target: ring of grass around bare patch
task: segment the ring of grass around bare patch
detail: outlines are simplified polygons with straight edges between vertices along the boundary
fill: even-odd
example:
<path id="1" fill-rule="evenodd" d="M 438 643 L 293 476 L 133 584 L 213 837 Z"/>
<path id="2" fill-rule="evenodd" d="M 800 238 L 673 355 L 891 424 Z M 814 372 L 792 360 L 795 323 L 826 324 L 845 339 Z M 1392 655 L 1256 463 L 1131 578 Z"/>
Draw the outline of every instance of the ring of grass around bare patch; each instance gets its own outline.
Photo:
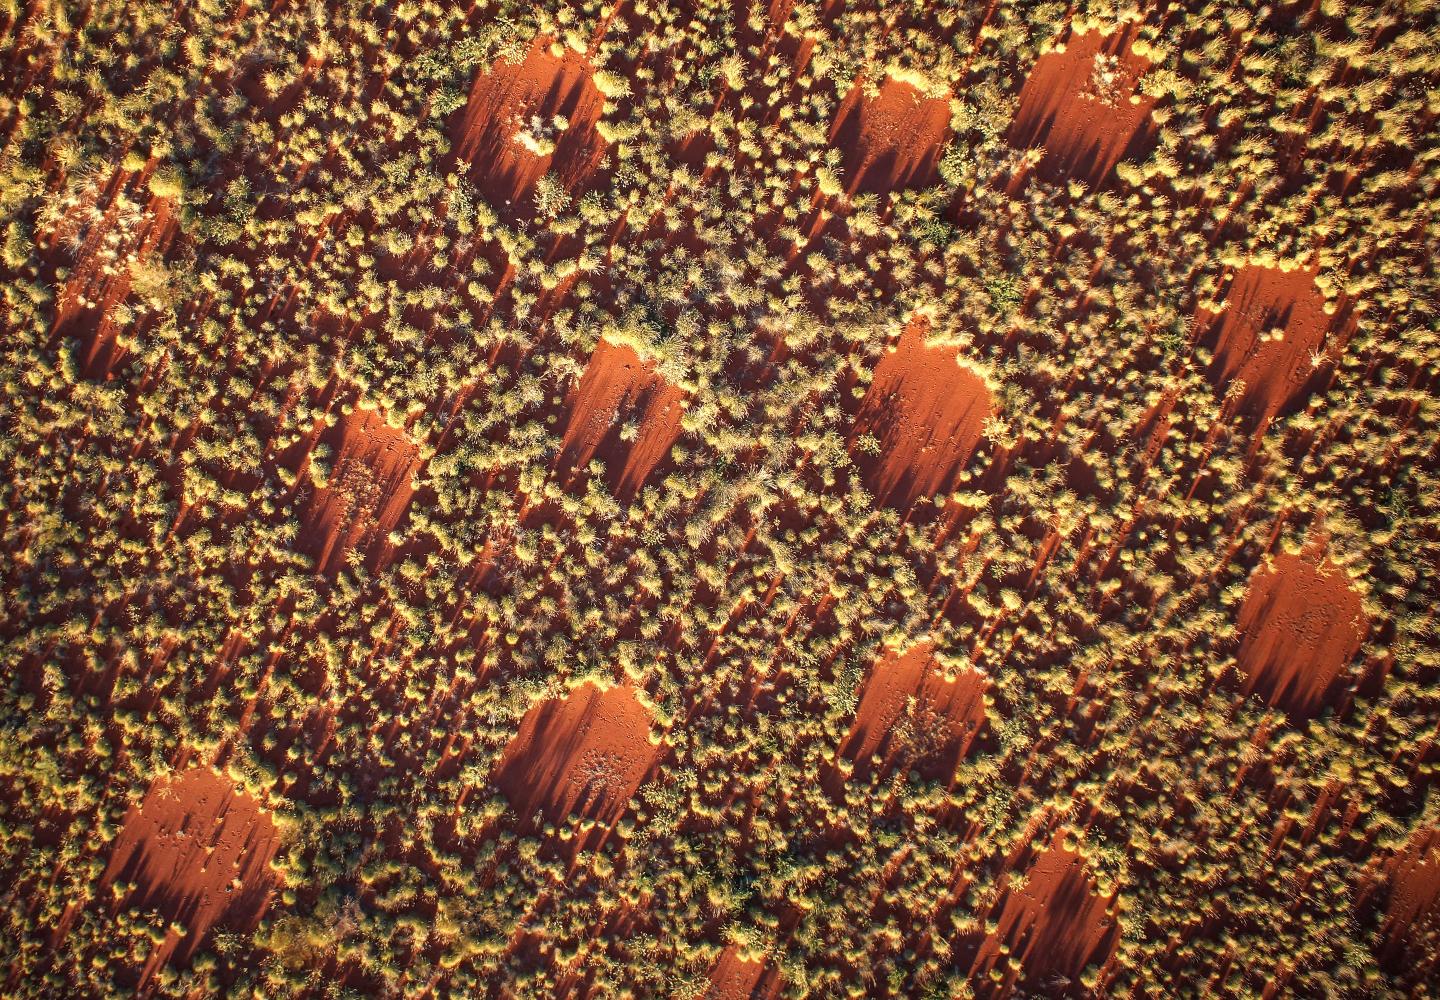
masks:
<path id="1" fill-rule="evenodd" d="M 359 1000 L 1032 1000 L 1170 997 L 1423 997 L 1440 981 L 1440 178 L 1440 3 L 1324 0 L 1293 4 L 582 0 L 578 2 L 14 0 L 0 7 L 6 73 L 0 75 L 0 497 L 0 896 L 0 1000 Z"/>
<path id="2" fill-rule="evenodd" d="M 496 204 L 515 203 L 515 214 L 528 215 L 530 206 L 523 204 L 546 171 L 557 170 L 562 185 L 569 190 L 586 175 L 604 144 L 596 132 L 605 99 L 594 83 L 594 71 L 583 55 L 567 47 L 557 56 L 548 40 L 536 38 L 520 63 L 501 60 L 477 77 L 454 130 L 456 157 L 473 166 L 484 195 Z"/>
<path id="3" fill-rule="evenodd" d="M 1434 981 L 1440 970 L 1440 829 L 1427 829 L 1419 832 L 1387 865 L 1390 887 L 1382 924 L 1379 957 L 1383 963 L 1417 986 Z"/>
<path id="4" fill-rule="evenodd" d="M 1023 888 L 1011 888 L 1001 897 L 995 917 L 996 928 L 975 960 L 971 976 L 985 974 L 992 968 L 1005 967 L 998 947 L 1003 943 L 1021 967 L 1004 973 L 1010 987 L 1024 983 L 1032 990 L 1048 991 L 1042 995 L 1070 995 L 1087 966 L 1103 966 L 1118 946 L 1121 928 L 1113 910 L 1113 901 L 1101 895 L 1087 871 L 1084 856 L 1064 846 L 1063 835 L 1057 835 L 1053 843 L 1040 854 L 1025 873 Z"/>
<path id="5" fill-rule="evenodd" d="M 1324 298 L 1315 283 L 1317 269 L 1285 269 L 1248 265 L 1239 270 L 1229 288 L 1223 310 L 1213 322 L 1215 356 L 1210 372 L 1213 382 L 1222 389 L 1242 381 L 1245 387 L 1237 405 L 1241 410 L 1262 421 L 1274 416 L 1300 397 L 1313 371 L 1323 362 L 1326 336 L 1331 326 L 1331 317 L 1326 314 Z"/>
<path id="6" fill-rule="evenodd" d="M 884 766 L 898 759 L 928 778 L 947 781 L 985 727 L 985 693 L 990 681 L 982 672 L 970 668 L 950 677 L 935 657 L 933 642 L 924 639 L 899 652 L 889 648 L 873 666 L 861 694 L 854 722 L 840 752 L 849 759 L 863 763 L 878 755 Z"/>
<path id="7" fill-rule="evenodd" d="M 58 285 L 53 331 L 62 336 L 77 335 L 80 341 L 79 368 L 89 378 L 103 378 L 112 373 L 128 354 L 119 341 L 120 335 L 153 320 L 149 299 L 162 297 L 167 275 L 163 259 L 180 230 L 178 206 L 171 187 L 147 168 L 141 175 L 117 170 L 104 182 L 78 183 L 61 204 L 65 206 L 48 230 L 49 246 L 66 260 L 73 261 Z"/>
<path id="8" fill-rule="evenodd" d="M 779 972 L 761 958 L 749 958 L 737 946 L 731 945 L 722 952 L 710 977 L 710 984 L 704 996 L 706 1000 L 766 1000 L 779 994 L 781 984 Z"/>

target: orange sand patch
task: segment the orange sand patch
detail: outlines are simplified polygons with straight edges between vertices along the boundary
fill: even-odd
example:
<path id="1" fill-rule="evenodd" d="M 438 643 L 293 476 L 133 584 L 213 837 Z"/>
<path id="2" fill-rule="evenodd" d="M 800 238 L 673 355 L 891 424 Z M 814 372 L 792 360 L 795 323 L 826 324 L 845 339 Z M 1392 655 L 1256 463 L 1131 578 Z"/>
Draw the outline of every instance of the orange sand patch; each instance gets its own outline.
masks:
<path id="1" fill-rule="evenodd" d="M 1269 705 L 1282 707 L 1293 716 L 1309 719 L 1319 712 L 1333 683 L 1358 651 L 1368 627 L 1359 596 L 1344 571 L 1330 562 L 1319 566 L 1297 555 L 1278 555 L 1271 564 L 1254 572 L 1237 622 L 1242 638 L 1236 658 L 1247 675 L 1244 693 L 1259 692 Z"/>
<path id="2" fill-rule="evenodd" d="M 630 348 L 601 339 L 597 344 L 585 372 L 567 402 L 570 415 L 562 445 L 561 463 L 570 468 L 581 468 L 597 457 L 605 463 L 610 483 L 618 496 L 633 496 L 680 436 L 684 394 L 656 372 L 653 365 Z M 638 432 L 632 442 L 622 440 L 623 424 L 634 421 Z"/>
<path id="3" fill-rule="evenodd" d="M 873 666 L 862 693 L 853 726 L 841 750 L 851 760 L 864 760 L 878 753 L 885 757 L 892 748 L 934 765 L 939 774 L 950 773 L 968 751 L 986 722 L 984 696 L 989 681 L 983 673 L 969 668 L 950 680 L 934 656 L 933 643 L 926 639 L 901 652 L 889 650 Z"/>
<path id="4" fill-rule="evenodd" d="M 767 17 L 771 25 L 776 28 L 783 27 L 793 12 L 798 0 L 771 0 L 767 13 Z"/>
<path id="5" fill-rule="evenodd" d="M 560 58 L 550 53 L 548 42 L 537 39 L 519 64 L 500 61 L 476 78 L 456 131 L 456 156 L 478 168 L 486 196 L 497 201 L 515 201 L 529 195 L 538 179 L 554 167 L 568 189 L 583 176 L 603 145 L 595 130 L 605 100 L 592 81 L 593 70 L 582 55 L 567 47 Z M 558 114 L 569 124 L 560 130 L 553 119 Z"/>
<path id="6" fill-rule="evenodd" d="M 1236 274 L 1219 317 L 1212 376 L 1221 387 L 1239 378 L 1245 385 L 1239 406 L 1261 419 L 1273 416 L 1296 396 L 1313 371 L 1312 354 L 1321 348 L 1331 324 L 1324 310 L 1324 299 L 1314 280 L 1319 269 L 1285 271 L 1248 265 Z M 1272 331 L 1281 331 L 1281 337 L 1261 338 Z"/>
<path id="7" fill-rule="evenodd" d="M 54 241 L 68 245 L 76 260 L 56 297 L 55 330 L 62 333 L 78 332 L 81 344 L 78 360 L 81 371 L 89 377 L 99 378 L 111 372 L 124 360 L 124 350 L 116 343 L 118 335 L 144 317 L 130 296 L 138 269 L 162 259 L 180 228 L 172 200 L 146 194 L 143 201 L 134 201 L 121 189 L 104 205 L 85 203 L 65 214 L 51 236 Z"/>
<path id="8" fill-rule="evenodd" d="M 1095 185 L 1107 178 L 1145 123 L 1156 101 L 1138 93 L 1138 82 L 1151 65 L 1148 59 L 1132 54 L 1125 34 L 1105 35 L 1095 31 L 1071 36 L 1063 51 L 1051 51 L 1038 58 L 1020 94 L 1019 108 L 1006 139 L 1014 148 L 1045 147 L 1044 169 L 1054 177 L 1076 178 Z"/>
<path id="9" fill-rule="evenodd" d="M 1000 959 L 997 948 L 1003 941 L 1022 964 L 1021 980 L 1033 986 L 1052 985 L 1059 979 L 1076 980 L 1089 964 L 1104 964 L 1119 942 L 1119 925 L 1112 911 L 1112 903 L 1099 894 L 1079 853 L 1065 849 L 1058 834 L 1052 845 L 1039 855 L 1027 873 L 1024 888 L 1008 890 L 999 905 L 997 928 L 977 957 L 971 976 L 988 972 Z"/>
<path id="10" fill-rule="evenodd" d="M 761 1000 L 778 995 L 780 983 L 778 971 L 770 968 L 764 961 L 751 961 L 743 958 L 735 945 L 724 949 L 711 975 L 710 987 L 704 995 L 705 1000 Z"/>
<path id="11" fill-rule="evenodd" d="M 315 490 L 302 521 L 302 537 L 316 557 L 316 572 L 337 570 L 352 549 L 384 538 L 397 526 L 414 492 L 410 482 L 420 463 L 418 447 L 400 429 L 390 426 L 377 411 L 367 406 L 359 406 L 337 423 L 338 438 L 325 487 Z"/>
<path id="12" fill-rule="evenodd" d="M 661 752 L 650 740 L 652 717 L 630 686 L 619 685 L 602 692 L 598 686 L 586 683 L 563 699 L 547 701 L 530 709 L 500 763 L 496 782 L 522 819 L 540 812 L 554 823 L 573 813 L 611 824 L 618 821 Z"/>
<path id="13" fill-rule="evenodd" d="M 914 321 L 907 328 L 895 350 L 882 357 L 856 419 L 851 441 L 851 452 L 870 491 L 882 502 L 903 510 L 918 497 L 946 492 L 981 440 L 985 420 L 992 414 L 992 394 L 979 374 L 959 364 L 954 348 L 926 346 L 923 321 Z M 859 436 L 869 433 L 881 441 L 878 456 L 862 454 L 855 446 Z"/>
<path id="14" fill-rule="evenodd" d="M 949 99 L 928 97 L 911 84 L 886 77 L 876 97 L 866 99 L 858 79 L 840 107 L 829 138 L 845 152 L 843 164 L 848 196 L 862 190 L 879 193 L 911 186 L 925 186 L 933 182 L 950 121 Z"/>
<path id="15" fill-rule="evenodd" d="M 264 912 L 278 879 L 270 864 L 279 844 L 274 826 L 255 800 L 209 768 L 193 768 L 181 774 L 155 779 L 141 803 L 131 808 L 112 849 L 111 860 L 100 882 L 103 889 L 118 880 L 136 884 L 124 901 L 133 908 L 158 910 L 166 919 L 185 925 L 186 933 L 174 954 L 182 960 L 194 952 L 213 925 L 220 924 L 244 931 L 253 930 Z"/>
<path id="16" fill-rule="evenodd" d="M 1440 828 L 1419 832 L 1388 864 L 1391 888 L 1382 928 L 1381 959 L 1392 968 L 1404 971 L 1407 979 L 1418 983 L 1433 982 L 1440 973 Z"/>

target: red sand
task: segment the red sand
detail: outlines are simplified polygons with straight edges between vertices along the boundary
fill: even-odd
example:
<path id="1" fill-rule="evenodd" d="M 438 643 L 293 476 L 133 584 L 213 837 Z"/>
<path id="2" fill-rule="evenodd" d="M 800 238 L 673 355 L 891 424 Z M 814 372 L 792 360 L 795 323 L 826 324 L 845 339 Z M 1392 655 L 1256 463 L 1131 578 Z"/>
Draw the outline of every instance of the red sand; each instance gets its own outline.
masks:
<path id="1" fill-rule="evenodd" d="M 1328 691 L 1360 647 L 1368 627 L 1359 596 L 1343 570 L 1330 563 L 1318 566 L 1300 556 L 1282 554 L 1254 573 L 1236 624 L 1243 637 L 1236 658 L 1247 675 L 1244 693 L 1260 692 L 1270 706 L 1279 705 L 1295 717 L 1311 718 L 1323 708 Z"/>
<path id="2" fill-rule="evenodd" d="M 476 79 L 458 125 L 455 148 L 457 157 L 480 168 L 484 192 L 494 200 L 515 201 L 527 196 L 541 176 L 554 166 L 568 189 L 588 170 L 602 143 L 595 130 L 605 100 L 592 81 L 593 71 L 582 55 L 567 47 L 560 58 L 550 53 L 548 42 L 537 38 L 521 63 L 498 62 Z M 559 114 L 568 120 L 568 128 L 546 136 L 554 142 L 554 151 L 543 155 L 522 144 L 515 136 L 532 128 L 532 115 L 542 118 L 542 129 L 550 134 L 552 117 Z"/>
<path id="3" fill-rule="evenodd" d="M 778 995 L 780 983 L 778 971 L 770 968 L 765 962 L 748 961 L 743 959 L 735 945 L 725 948 L 711 974 L 710 987 L 704 995 L 706 1000 L 764 1000 Z"/>
<path id="4" fill-rule="evenodd" d="M 997 929 L 977 956 L 971 977 L 985 973 L 999 960 L 998 945 L 1004 941 L 1022 964 L 1022 979 L 1031 985 L 1052 983 L 1056 977 L 1076 981 L 1088 964 L 1103 964 L 1118 944 L 1119 927 L 1107 899 L 1099 895 L 1079 853 L 1065 849 L 1058 834 L 1051 846 L 1038 856 L 1028 872 L 1024 889 L 1007 891 L 999 905 Z"/>
<path id="5" fill-rule="evenodd" d="M 156 908 L 167 920 L 182 923 L 188 931 L 176 954 L 183 960 L 196 949 L 212 926 L 220 923 L 246 932 L 256 927 L 278 880 L 270 864 L 279 843 L 272 823 L 252 797 L 234 787 L 231 781 L 207 768 L 193 768 L 177 776 L 155 779 L 141 803 L 129 810 L 100 884 L 103 889 L 118 880 L 137 883 L 125 902 L 134 908 Z"/>
<path id="6" fill-rule="evenodd" d="M 567 401 L 570 415 L 562 446 L 562 465 L 578 469 L 597 457 L 605 463 L 612 488 L 620 496 L 634 495 L 680 436 L 684 394 L 657 373 L 652 364 L 639 356 L 632 348 L 600 339 L 585 372 Z M 627 443 L 620 438 L 623 423 L 634 420 L 639 430 L 634 440 Z"/>
<path id="7" fill-rule="evenodd" d="M 315 490 L 302 521 L 302 534 L 316 554 L 316 572 L 337 570 L 351 548 L 384 538 L 397 526 L 414 492 L 410 482 L 420 463 L 418 448 L 402 430 L 390 426 L 375 409 L 360 405 L 336 424 L 338 432 L 326 487 Z"/>
<path id="8" fill-rule="evenodd" d="M 621 684 L 603 692 L 595 685 L 586 683 L 562 700 L 551 700 L 530 708 L 506 751 L 496 781 L 523 820 L 541 812 L 554 823 L 574 812 L 610 825 L 619 820 L 660 753 L 660 746 L 650 743 L 651 715 L 630 687 Z"/>
<path id="9" fill-rule="evenodd" d="M 1020 94 L 1018 111 L 1006 139 L 1016 148 L 1042 146 L 1046 149 L 1045 169 L 1055 176 L 1072 177 L 1095 185 L 1107 178 L 1141 129 L 1156 102 L 1142 94 L 1138 103 L 1131 103 L 1130 97 L 1137 94 L 1138 81 L 1151 65 L 1148 59 L 1132 54 L 1125 34 L 1107 36 L 1096 31 L 1070 36 L 1063 52 L 1051 51 L 1038 58 Z M 1097 68 L 1097 60 L 1114 57 L 1113 79 L 1107 83 L 1099 79 L 1104 67 Z"/>
<path id="10" fill-rule="evenodd" d="M 1382 928 L 1381 957 L 1392 967 L 1405 967 L 1409 977 L 1418 982 L 1434 981 L 1440 970 L 1440 900 L 1440 828 L 1419 832 L 1388 864 L 1391 888 Z"/>
<path id="11" fill-rule="evenodd" d="M 954 348 L 926 347 L 923 320 L 908 325 L 896 350 L 883 355 L 855 422 L 850 449 L 869 489 L 879 501 L 903 510 L 919 496 L 930 496 L 950 490 L 955 475 L 968 460 L 981 439 L 985 421 L 992 413 L 993 399 L 990 390 L 977 372 L 958 364 Z M 865 455 L 855 446 L 859 437 L 868 432 L 881 441 L 878 456 Z"/>
<path id="12" fill-rule="evenodd" d="M 912 84 L 886 77 L 876 97 L 865 99 L 862 90 L 863 81 L 858 79 L 840 107 L 829 138 L 844 151 L 844 176 L 847 196 L 862 190 L 880 193 L 909 186 L 922 186 L 933 183 L 950 121 L 949 99 L 927 97 Z"/>
<path id="13" fill-rule="evenodd" d="M 1246 384 L 1239 406 L 1261 418 L 1272 417 L 1297 394 L 1313 370 L 1312 353 L 1320 349 L 1331 324 L 1324 310 L 1324 299 L 1314 280 L 1319 269 L 1285 271 L 1249 265 L 1239 271 L 1229 289 L 1224 309 L 1219 315 L 1213 376 L 1222 387 L 1239 378 Z M 1283 329 L 1283 339 L 1261 342 L 1260 336 L 1273 328 Z"/>
<path id="14" fill-rule="evenodd" d="M 62 332 L 77 330 L 83 343 L 78 359 L 81 372 L 96 379 L 114 370 L 124 358 L 124 351 L 115 343 L 119 334 L 134 324 L 140 315 L 122 323 L 117 317 L 121 306 L 128 303 L 137 266 L 163 258 L 180 229 L 172 200 L 146 194 L 142 203 L 126 198 L 122 190 L 103 208 L 88 205 L 68 215 L 54 237 L 79 241 L 75 263 L 56 296 L 55 329 Z"/>
<path id="15" fill-rule="evenodd" d="M 986 722 L 984 695 L 989 683 L 984 673 L 968 668 L 953 680 L 948 680 L 934 655 L 932 641 L 921 641 L 902 652 L 887 649 L 881 659 L 874 664 L 861 696 L 852 728 L 841 750 L 851 760 L 863 760 L 892 749 L 893 737 L 904 740 L 916 759 L 941 759 L 940 770 L 953 772 L 954 765 L 965 756 Z M 907 716 L 907 706 L 913 698 L 915 706 Z"/>

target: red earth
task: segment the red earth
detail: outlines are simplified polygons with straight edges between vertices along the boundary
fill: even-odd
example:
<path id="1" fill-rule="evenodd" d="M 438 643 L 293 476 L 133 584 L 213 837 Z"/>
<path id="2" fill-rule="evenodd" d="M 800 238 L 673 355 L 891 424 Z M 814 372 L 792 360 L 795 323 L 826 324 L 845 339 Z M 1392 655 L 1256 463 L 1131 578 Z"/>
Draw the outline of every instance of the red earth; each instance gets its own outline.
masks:
<path id="1" fill-rule="evenodd" d="M 1392 968 L 1404 968 L 1416 983 L 1435 982 L 1440 973 L 1440 828 L 1420 831 L 1389 863 L 1390 895 L 1382 926 L 1381 958 Z"/>
<path id="2" fill-rule="evenodd" d="M 853 726 L 842 747 L 842 753 L 852 760 L 863 761 L 878 753 L 883 757 L 904 754 L 935 771 L 937 779 L 953 775 L 955 764 L 964 757 L 986 723 L 984 696 L 990 682 L 984 673 L 969 667 L 951 679 L 935 658 L 933 643 L 925 639 L 900 652 L 888 648 L 872 668 L 861 695 Z"/>
<path id="3" fill-rule="evenodd" d="M 498 770 L 497 784 L 523 820 L 541 812 L 549 821 L 558 823 L 573 812 L 609 825 L 618 821 L 661 753 L 661 746 L 651 742 L 652 715 L 628 685 L 617 685 L 602 691 L 595 683 L 585 683 L 564 698 L 547 701 L 530 708 L 505 753 Z"/>
<path id="4" fill-rule="evenodd" d="M 179 774 L 155 779 L 141 803 L 129 809 L 101 882 L 102 889 L 118 881 L 135 884 L 121 902 L 136 909 L 157 909 L 167 920 L 185 925 L 186 933 L 175 945 L 174 957 L 185 961 L 199 946 L 211 928 L 218 924 L 249 932 L 259 923 L 279 878 L 271 866 L 279 841 L 271 820 L 253 798 L 210 768 L 196 767 Z"/>
<path id="5" fill-rule="evenodd" d="M 411 479 L 420 466 L 419 450 L 402 429 L 391 426 L 378 411 L 362 404 L 337 422 L 336 433 L 328 436 L 335 451 L 325 487 L 314 490 L 301 521 L 303 541 L 316 558 L 316 572 L 337 571 L 353 548 L 367 549 L 372 542 L 385 539 L 397 526 L 414 492 Z"/>
<path id="6" fill-rule="evenodd" d="M 1244 693 L 1259 693 L 1269 705 L 1282 707 L 1293 716 L 1307 719 L 1319 713 L 1334 682 L 1359 650 L 1368 627 L 1360 599 L 1344 570 L 1330 562 L 1316 563 L 1302 556 L 1282 554 L 1254 573 L 1236 623 L 1242 637 L 1236 658 L 1247 676 Z"/>
<path id="7" fill-rule="evenodd" d="M 455 132 L 456 157 L 475 166 L 485 196 L 495 201 L 511 202 L 526 198 L 542 175 L 554 167 L 567 190 L 580 180 L 591 167 L 605 145 L 595 131 L 605 100 L 593 82 L 593 70 L 583 55 L 566 46 L 561 57 L 552 54 L 548 40 L 536 38 L 522 62 L 511 63 L 501 60 L 476 78 Z M 567 120 L 567 128 L 557 130 L 553 118 L 558 115 Z M 538 142 L 528 147 L 521 139 L 526 134 Z"/>
<path id="8" fill-rule="evenodd" d="M 1113 902 L 1098 893 L 1081 854 L 1063 847 L 1063 834 L 1057 834 L 1053 843 L 1036 858 L 1027 873 L 1024 888 L 1007 890 L 999 905 L 996 930 L 976 958 L 971 976 L 984 974 L 1001 960 L 998 947 L 1003 942 L 1023 966 L 1017 978 L 1046 995 L 1063 995 L 1069 982 L 1077 979 L 1088 964 L 1104 964 L 1118 945 L 1120 926 L 1113 912 Z"/>
<path id="9" fill-rule="evenodd" d="M 926 346 L 924 321 L 916 319 L 907 326 L 897 346 L 882 357 L 855 421 L 850 448 L 866 485 L 880 502 L 905 510 L 918 497 L 944 493 L 952 487 L 957 472 L 964 466 L 982 438 L 984 423 L 993 411 L 993 396 L 981 375 L 960 363 L 954 348 Z M 880 441 L 879 455 L 864 454 L 857 446 L 858 439 L 868 432 Z"/>
<path id="10" fill-rule="evenodd" d="M 105 208 L 83 206 L 64 220 L 56 236 L 79 241 L 74 249 L 75 261 L 57 295 L 55 329 L 62 333 L 79 332 L 81 343 L 79 366 L 87 377 L 100 378 L 114 370 L 124 358 L 124 352 L 116 343 L 117 336 L 134 322 L 119 316 L 131 293 L 136 267 L 163 257 L 179 230 L 173 200 L 145 193 L 138 203 L 128 198 L 122 182 Z"/>
<path id="11" fill-rule="evenodd" d="M 839 108 L 829 139 L 844 151 L 843 169 L 847 196 L 861 190 L 880 193 L 909 186 L 923 186 L 933 183 L 950 121 L 949 99 L 927 96 L 911 84 L 886 76 L 876 97 L 866 98 L 863 92 L 863 80 L 857 80 Z"/>
<path id="12" fill-rule="evenodd" d="M 600 339 L 582 377 L 570 395 L 567 405 L 570 414 L 562 443 L 561 464 L 572 469 L 582 469 L 594 457 L 604 462 L 613 491 L 620 496 L 634 495 L 681 435 L 684 393 L 663 378 L 649 361 L 641 358 L 631 347 Z M 636 436 L 629 442 L 622 440 L 623 425 L 632 420 L 636 426 Z"/>
<path id="13" fill-rule="evenodd" d="M 724 950 L 711 974 L 710 987 L 704 995 L 705 1000 L 765 1000 L 778 995 L 780 984 L 779 972 L 762 961 L 749 961 L 741 956 L 739 949 L 732 945 Z"/>
<path id="14" fill-rule="evenodd" d="M 1314 282 L 1319 268 L 1287 270 L 1251 265 L 1239 270 L 1230 286 L 1222 312 L 1212 322 L 1217 345 L 1211 375 L 1221 387 L 1241 380 L 1245 385 L 1238 404 L 1241 409 L 1261 419 L 1272 417 L 1295 398 L 1317 365 L 1311 356 L 1322 350 L 1332 319 L 1324 312 L 1325 299 Z"/>
<path id="15" fill-rule="evenodd" d="M 1096 185 L 1104 181 L 1140 134 L 1156 101 L 1137 92 L 1138 83 L 1151 62 L 1130 52 L 1127 33 L 1107 35 L 1095 31 L 1071 35 L 1064 47 L 1039 56 L 1021 92 L 1018 111 L 1006 139 L 1016 148 L 1044 147 L 1046 155 L 1041 168 L 1052 177 L 1072 178 Z"/>

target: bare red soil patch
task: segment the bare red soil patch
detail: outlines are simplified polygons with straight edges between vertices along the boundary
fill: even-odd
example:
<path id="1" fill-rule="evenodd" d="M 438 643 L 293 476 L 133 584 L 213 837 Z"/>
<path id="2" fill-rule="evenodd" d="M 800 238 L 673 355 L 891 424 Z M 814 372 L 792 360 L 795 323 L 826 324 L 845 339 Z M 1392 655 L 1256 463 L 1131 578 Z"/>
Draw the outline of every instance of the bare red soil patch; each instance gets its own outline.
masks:
<path id="1" fill-rule="evenodd" d="M 981 439 L 986 419 L 992 414 L 992 393 L 980 374 L 960 364 L 953 348 L 927 346 L 924 335 L 925 324 L 917 320 L 908 325 L 897 347 L 881 359 L 856 419 L 850 447 L 868 488 L 881 502 L 903 509 L 920 496 L 930 496 L 950 490 L 956 474 L 969 459 Z M 879 453 L 871 456 L 856 446 L 860 438 L 868 433 L 879 440 Z"/>
<path id="2" fill-rule="evenodd" d="M 57 292 L 54 330 L 63 335 L 78 334 L 81 344 L 79 367 L 88 377 L 101 377 L 113 370 L 125 357 L 116 340 L 119 334 L 145 319 L 130 293 L 162 259 L 179 229 L 173 200 L 145 192 L 141 200 L 132 199 L 119 178 L 110 180 L 104 189 L 89 187 L 73 196 L 79 201 L 63 214 L 50 236 L 62 253 L 72 255 L 74 263 Z"/>
<path id="3" fill-rule="evenodd" d="M 1130 52 L 1127 33 L 1108 35 L 1095 31 L 1071 35 L 1063 49 L 1046 53 L 1037 60 L 1020 94 L 1019 108 L 1006 138 L 1016 148 L 1043 146 L 1047 152 L 1042 169 L 1052 177 L 1075 178 L 1096 185 L 1106 178 L 1135 142 L 1156 101 L 1138 93 L 1138 83 L 1151 64 L 1149 60 Z"/>
<path id="4" fill-rule="evenodd" d="M 710 986 L 704 996 L 706 1000 L 751 1000 L 755 998 L 770 998 L 778 995 L 780 984 L 779 972 L 762 961 L 752 961 L 742 956 L 740 950 L 732 945 L 724 950 L 711 974 Z"/>
<path id="5" fill-rule="evenodd" d="M 1260 419 L 1271 417 L 1298 395 L 1314 370 L 1332 319 L 1324 311 L 1325 300 L 1314 281 L 1319 268 L 1286 270 L 1248 265 L 1237 273 L 1229 289 L 1224 308 L 1215 322 L 1216 351 L 1211 375 L 1221 387 L 1239 380 L 1245 384 L 1238 405 Z"/>
<path id="6" fill-rule="evenodd" d="M 196 950 L 210 929 L 218 923 L 247 932 L 258 924 L 279 878 L 270 865 L 278 846 L 277 832 L 256 801 L 210 768 L 193 768 L 180 774 L 155 780 L 139 805 L 130 808 L 100 885 L 106 887 L 118 880 L 135 884 L 123 902 L 135 908 L 158 910 L 166 919 L 184 925 L 186 933 L 177 946 L 175 956 L 183 960 Z"/>
<path id="7" fill-rule="evenodd" d="M 887 650 L 873 666 L 860 698 L 854 723 L 841 751 L 849 759 L 863 761 L 877 754 L 888 759 L 898 754 L 912 760 L 918 769 L 934 771 L 937 778 L 953 773 L 955 765 L 968 751 L 986 723 L 984 697 L 989 678 L 971 668 L 949 678 L 935 656 L 932 642 L 925 640 L 903 651 Z"/>
<path id="8" fill-rule="evenodd" d="M 1086 869 L 1084 856 L 1065 848 L 1059 834 L 1051 846 L 1038 856 L 1028 871 L 1022 888 L 1009 888 L 998 907 L 998 927 L 976 959 L 972 974 L 986 973 L 1000 960 L 998 947 L 1003 942 L 1023 966 L 1019 978 L 1044 995 L 1066 995 L 1070 982 L 1077 980 L 1087 965 L 1105 963 L 1118 944 L 1120 927 L 1113 911 L 1113 902 L 1100 895 Z"/>
<path id="9" fill-rule="evenodd" d="M 563 699 L 547 701 L 530 709 L 502 759 L 497 777 L 498 785 L 523 819 L 540 812 L 555 823 L 574 812 L 611 825 L 619 819 L 659 755 L 660 747 L 650 741 L 652 716 L 631 687 L 620 685 L 603 690 L 587 682 Z"/>
<path id="10" fill-rule="evenodd" d="M 610 483 L 616 495 L 633 496 L 680 436 L 684 393 L 664 379 L 651 364 L 630 347 L 601 339 L 567 404 L 570 414 L 562 445 L 561 464 L 569 468 L 581 468 L 597 457 L 605 464 Z"/>
<path id="11" fill-rule="evenodd" d="M 476 167 L 484 193 L 494 201 L 516 201 L 528 195 L 541 176 L 553 168 L 569 189 L 588 171 L 604 144 L 595 131 L 605 100 L 593 81 L 593 70 L 582 55 L 567 47 L 561 56 L 553 55 L 546 40 L 537 39 L 519 64 L 499 61 L 476 79 L 455 131 L 456 156 Z"/>
<path id="12" fill-rule="evenodd" d="M 844 175 L 847 195 L 861 190 L 879 193 L 910 186 L 922 186 L 933 183 L 950 121 L 949 101 L 945 98 L 929 97 L 913 85 L 887 76 L 872 99 L 863 94 L 863 80 L 857 80 L 841 105 L 832 128 L 831 141 L 844 150 Z"/>
<path id="13" fill-rule="evenodd" d="M 1271 706 L 1278 705 L 1297 718 L 1311 718 L 1323 708 L 1328 691 L 1360 647 L 1368 627 L 1359 596 L 1342 569 L 1329 562 L 1317 564 L 1301 556 L 1282 554 L 1253 575 L 1237 622 L 1242 638 L 1236 658 L 1247 676 L 1244 693 L 1258 692 Z"/>
<path id="14" fill-rule="evenodd" d="M 1435 982 L 1440 974 L 1440 829 L 1429 829 L 1418 834 L 1389 862 L 1390 894 L 1382 926 L 1381 959 L 1392 969 L 1403 970 L 1407 979 L 1416 983 Z"/>
<path id="15" fill-rule="evenodd" d="M 332 464 L 324 486 L 315 490 L 302 521 L 302 537 L 307 548 L 315 555 L 317 572 L 328 572 L 338 568 L 351 550 L 385 539 L 397 526 L 413 494 L 412 477 L 420 465 L 419 447 L 411 442 L 403 430 L 389 425 L 379 412 L 367 406 L 359 406 L 337 423 Z"/>

